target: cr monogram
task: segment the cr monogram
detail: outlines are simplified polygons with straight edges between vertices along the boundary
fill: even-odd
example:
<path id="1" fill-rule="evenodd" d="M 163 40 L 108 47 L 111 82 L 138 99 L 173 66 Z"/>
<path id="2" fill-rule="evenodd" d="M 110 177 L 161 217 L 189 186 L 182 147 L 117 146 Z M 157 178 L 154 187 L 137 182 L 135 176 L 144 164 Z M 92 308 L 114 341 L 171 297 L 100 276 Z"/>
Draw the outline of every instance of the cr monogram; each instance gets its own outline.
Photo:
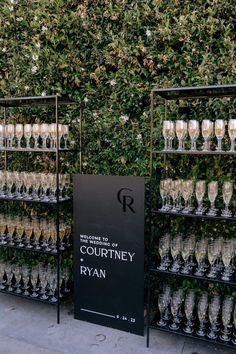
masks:
<path id="1" fill-rule="evenodd" d="M 128 188 L 122 188 L 118 191 L 117 195 L 117 199 L 118 201 L 122 206 L 123 213 L 127 211 L 127 208 L 129 208 L 131 212 L 135 214 L 135 211 L 132 206 L 134 202 L 134 198 L 130 195 L 127 194 L 127 190 L 128 192 L 132 192 L 132 189 Z"/>

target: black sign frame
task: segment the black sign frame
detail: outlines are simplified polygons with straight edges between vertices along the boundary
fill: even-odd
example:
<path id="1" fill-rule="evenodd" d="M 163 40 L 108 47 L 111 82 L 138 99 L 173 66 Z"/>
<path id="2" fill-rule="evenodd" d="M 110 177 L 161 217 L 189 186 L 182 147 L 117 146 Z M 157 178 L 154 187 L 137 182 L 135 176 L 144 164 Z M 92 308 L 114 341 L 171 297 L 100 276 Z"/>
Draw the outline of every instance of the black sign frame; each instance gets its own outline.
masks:
<path id="1" fill-rule="evenodd" d="M 141 335 L 144 335 L 144 178 L 128 176 L 104 176 L 84 175 L 74 175 L 73 181 L 74 211 L 74 272 L 75 294 L 75 318 Z"/>

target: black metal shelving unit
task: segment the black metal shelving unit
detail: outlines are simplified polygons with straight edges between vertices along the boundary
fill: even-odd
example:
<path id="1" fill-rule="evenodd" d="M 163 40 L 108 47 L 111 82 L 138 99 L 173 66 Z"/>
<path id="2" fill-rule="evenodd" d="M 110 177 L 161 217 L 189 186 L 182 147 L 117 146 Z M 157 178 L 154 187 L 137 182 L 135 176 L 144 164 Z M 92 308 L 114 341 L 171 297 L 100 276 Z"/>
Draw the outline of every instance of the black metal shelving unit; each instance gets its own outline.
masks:
<path id="1" fill-rule="evenodd" d="M 72 148 L 73 149 L 67 148 L 66 149 L 60 148 L 59 133 L 58 128 L 59 120 L 58 113 L 59 107 L 64 106 L 73 105 L 78 106 L 77 102 L 67 97 L 64 97 L 57 95 L 44 96 L 22 97 L 4 98 L 0 98 L 0 105 L 4 110 L 4 124 L 7 124 L 7 111 L 9 108 L 34 107 L 54 107 L 54 119 L 53 123 L 56 123 L 56 148 L 14 148 L 4 147 L 0 148 L 0 153 L 4 153 L 5 157 L 5 171 L 8 167 L 8 155 L 11 154 L 11 157 L 15 153 L 22 153 L 25 159 L 29 154 L 32 156 L 43 153 L 49 154 L 53 154 L 55 159 L 56 188 L 55 199 L 48 201 L 23 198 L 12 198 L 1 196 L 0 201 L 5 202 L 32 203 L 36 203 L 44 205 L 52 205 L 56 211 L 56 227 L 57 233 L 56 248 L 56 252 L 47 251 L 43 249 L 38 250 L 33 248 L 19 247 L 16 245 L 0 244 L 0 248 L 11 249 L 28 252 L 32 252 L 35 254 L 43 254 L 52 257 L 56 257 L 57 269 L 57 292 L 58 300 L 54 302 L 24 295 L 11 291 L 0 289 L 0 293 L 11 295 L 34 301 L 52 305 L 55 305 L 57 309 L 57 323 L 60 323 L 60 305 L 70 295 L 59 297 L 60 291 L 60 269 L 61 257 L 72 250 L 72 246 L 68 247 L 64 250 L 60 250 L 59 226 L 60 224 L 60 206 L 72 202 L 72 198 L 65 198 L 61 199 L 59 195 L 59 188 L 60 154 L 71 153 L 79 153 L 79 171 L 82 172 L 82 106 L 79 107 L 79 126 L 80 136 L 79 147 L 78 149 Z"/>
<path id="2" fill-rule="evenodd" d="M 164 212 L 159 210 L 157 205 L 154 205 L 153 194 L 153 188 L 157 188 L 153 174 L 153 161 L 157 155 L 162 156 L 166 159 L 168 155 L 172 156 L 177 155 L 200 156 L 200 155 L 213 156 L 232 156 L 236 155 L 236 152 L 228 151 L 203 151 L 199 150 L 195 151 L 186 150 L 182 151 L 170 150 L 166 150 L 158 151 L 153 149 L 154 141 L 154 102 L 155 96 L 158 96 L 165 100 L 165 112 L 164 110 L 165 119 L 167 119 L 167 104 L 168 100 L 189 100 L 232 97 L 236 97 L 236 84 L 230 85 L 201 86 L 195 87 L 186 87 L 159 89 L 153 89 L 151 92 L 151 121 L 150 160 L 151 191 L 150 196 L 150 213 L 151 223 L 152 225 L 156 217 L 167 219 L 168 218 L 179 217 L 197 220 L 205 220 L 229 222 L 236 222 L 236 217 L 224 217 L 219 214 L 215 216 L 199 215 L 193 213 L 185 214 L 180 212 L 176 213 L 169 211 Z M 160 327 L 156 324 L 158 319 L 158 313 L 151 317 L 151 299 L 152 295 L 151 286 L 152 278 L 153 276 L 157 284 L 157 280 L 155 276 L 164 277 L 174 277 L 182 279 L 193 279 L 200 282 L 217 283 L 236 287 L 236 279 L 235 275 L 230 281 L 225 281 L 219 278 L 214 279 L 208 278 L 205 276 L 197 276 L 193 274 L 188 274 L 174 273 L 168 270 L 159 270 L 155 261 L 153 263 L 152 252 L 152 248 L 154 241 L 154 237 L 153 232 L 151 232 L 149 252 L 148 279 L 148 298 L 147 335 L 147 347 L 149 347 L 150 333 L 150 329 L 160 330 L 169 333 L 176 334 L 193 339 L 204 341 L 209 343 L 221 345 L 225 347 L 236 349 L 236 346 L 229 342 L 224 342 L 219 339 L 215 340 L 208 339 L 207 337 L 200 337 L 195 334 L 188 334 L 183 332 L 181 328 L 176 331 L 169 329 L 168 325 L 165 327 Z"/>

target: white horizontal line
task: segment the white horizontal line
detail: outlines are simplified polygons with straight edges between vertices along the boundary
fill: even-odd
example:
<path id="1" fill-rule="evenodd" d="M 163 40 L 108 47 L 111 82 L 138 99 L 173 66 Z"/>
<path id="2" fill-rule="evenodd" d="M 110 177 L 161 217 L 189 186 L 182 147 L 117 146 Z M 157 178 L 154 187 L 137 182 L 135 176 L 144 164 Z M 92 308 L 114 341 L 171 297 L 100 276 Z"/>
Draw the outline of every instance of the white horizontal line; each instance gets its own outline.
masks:
<path id="1" fill-rule="evenodd" d="M 116 317 L 113 315 L 111 315 L 107 314 L 94 311 L 82 308 L 79 310 L 84 311 L 97 314 L 109 317 L 114 318 Z"/>

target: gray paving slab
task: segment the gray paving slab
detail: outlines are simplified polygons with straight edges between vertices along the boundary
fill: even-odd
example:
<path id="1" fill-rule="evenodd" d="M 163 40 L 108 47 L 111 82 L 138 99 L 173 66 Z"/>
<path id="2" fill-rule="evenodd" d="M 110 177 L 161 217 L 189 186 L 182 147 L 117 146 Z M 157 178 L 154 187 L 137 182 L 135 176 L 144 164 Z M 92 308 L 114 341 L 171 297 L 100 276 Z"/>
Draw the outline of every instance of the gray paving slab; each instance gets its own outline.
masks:
<path id="1" fill-rule="evenodd" d="M 226 350 L 222 347 L 217 347 L 196 341 L 189 340 L 174 334 L 169 334 L 153 330 L 150 331 L 150 347 L 146 349 L 146 337 L 139 336 L 109 328 L 80 321 L 74 319 L 72 313 L 72 304 L 62 306 L 61 322 L 60 326 L 56 324 L 56 311 L 55 307 L 39 303 L 32 302 L 6 295 L 0 293 L 0 354 L 110 354 L 198 354 L 235 354 L 236 351 Z"/>

